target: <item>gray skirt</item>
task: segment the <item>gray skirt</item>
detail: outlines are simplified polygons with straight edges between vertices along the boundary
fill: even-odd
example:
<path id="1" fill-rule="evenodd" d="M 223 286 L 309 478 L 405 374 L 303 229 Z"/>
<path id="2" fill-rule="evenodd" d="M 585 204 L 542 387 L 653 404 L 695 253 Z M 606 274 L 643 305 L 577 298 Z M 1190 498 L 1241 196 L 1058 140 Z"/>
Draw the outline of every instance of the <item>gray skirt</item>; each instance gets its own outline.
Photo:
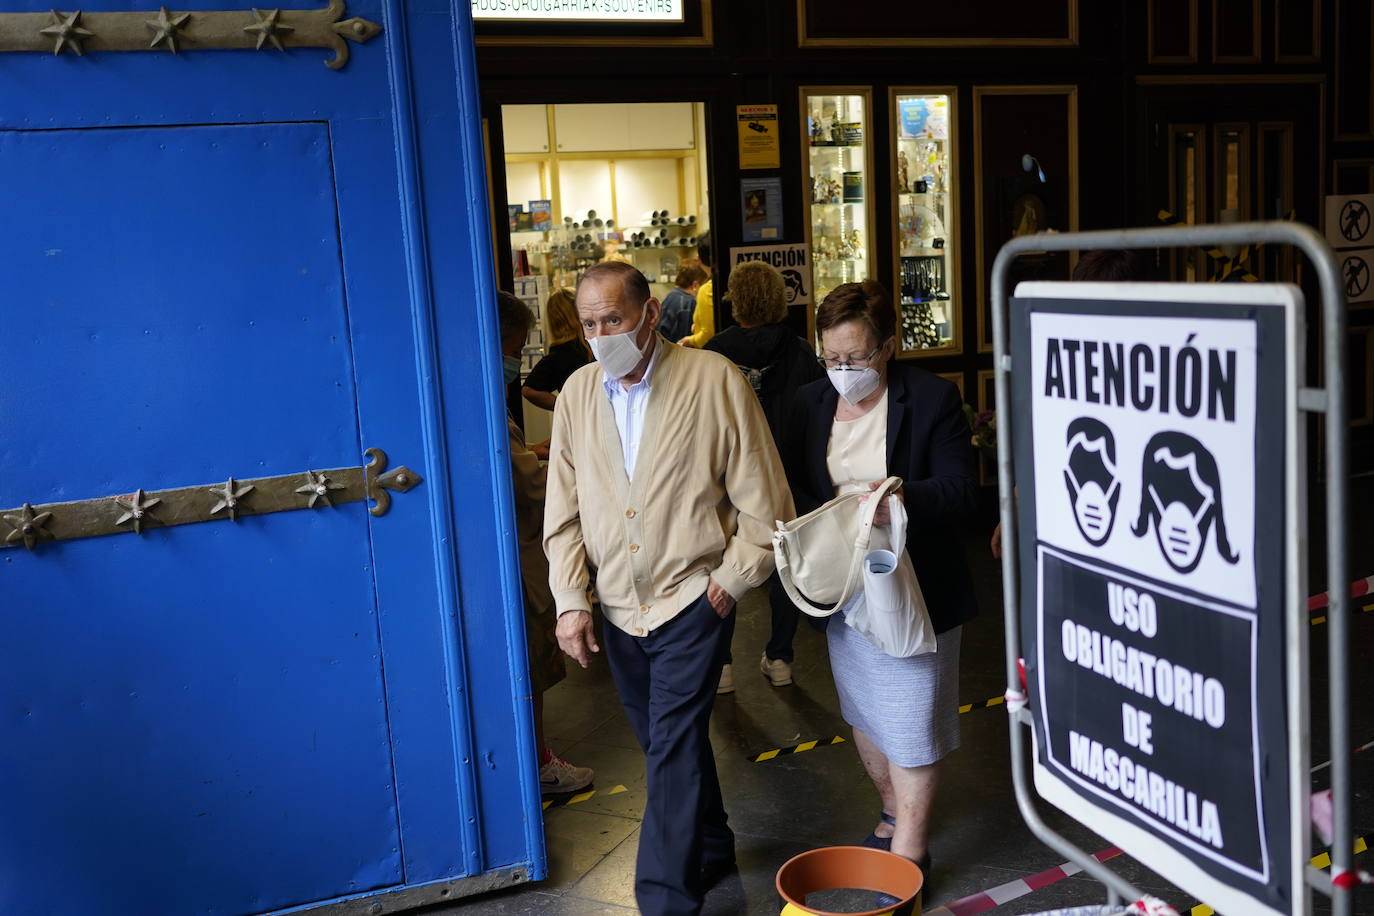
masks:
<path id="1" fill-rule="evenodd" d="M 958 662 L 961 626 L 938 635 L 936 652 L 902 659 L 885 654 L 836 615 L 826 628 L 831 666 L 845 722 L 865 733 L 894 765 L 915 767 L 933 764 L 959 747 L 958 694 Z"/>

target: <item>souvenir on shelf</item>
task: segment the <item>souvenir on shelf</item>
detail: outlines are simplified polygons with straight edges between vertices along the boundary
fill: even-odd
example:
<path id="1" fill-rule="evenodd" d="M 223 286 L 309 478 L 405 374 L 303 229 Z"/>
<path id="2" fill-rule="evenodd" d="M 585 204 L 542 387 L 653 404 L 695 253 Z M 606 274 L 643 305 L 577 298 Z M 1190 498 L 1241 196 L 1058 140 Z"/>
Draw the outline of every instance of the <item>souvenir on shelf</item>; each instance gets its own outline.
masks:
<path id="1" fill-rule="evenodd" d="M 912 355 L 922 351 L 949 350 L 957 346 L 959 310 L 952 278 L 957 277 L 957 260 L 952 168 L 957 161 L 950 127 L 952 99 L 947 91 L 897 91 L 893 93 L 894 150 L 892 154 L 897 283 L 900 318 L 901 355 Z"/>
<path id="2" fill-rule="evenodd" d="M 867 131 L 868 95 L 804 89 L 804 107 L 807 113 L 808 199 L 808 222 L 813 262 L 814 302 L 819 303 L 835 286 L 868 278 L 871 274 L 867 239 L 871 236 L 868 198 L 870 166 L 864 141 Z"/>

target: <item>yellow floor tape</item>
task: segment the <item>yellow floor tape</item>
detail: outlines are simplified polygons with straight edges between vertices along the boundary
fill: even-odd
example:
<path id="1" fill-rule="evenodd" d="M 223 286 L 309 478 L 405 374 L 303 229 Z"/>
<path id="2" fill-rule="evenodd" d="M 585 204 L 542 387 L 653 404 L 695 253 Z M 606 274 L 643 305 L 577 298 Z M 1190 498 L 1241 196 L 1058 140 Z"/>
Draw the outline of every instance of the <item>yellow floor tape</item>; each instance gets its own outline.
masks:
<path id="1" fill-rule="evenodd" d="M 1319 869 L 1325 869 L 1330 867 L 1331 861 L 1329 853 L 1323 852 L 1312 858 L 1310 864 Z M 1190 916 L 1215 916 L 1215 911 L 1209 906 L 1205 904 L 1196 904 L 1188 911 Z M 1353 847 L 1354 854 L 1365 852 L 1368 848 L 1365 837 L 1357 837 Z"/>
<path id="2" fill-rule="evenodd" d="M 598 795 L 598 790 L 593 789 L 568 796 L 566 800 L 557 798 L 543 800 L 542 809 L 546 810 L 553 806 L 562 807 L 582 803 Z M 623 785 L 617 785 L 603 794 L 608 796 L 623 793 L 629 790 Z"/>

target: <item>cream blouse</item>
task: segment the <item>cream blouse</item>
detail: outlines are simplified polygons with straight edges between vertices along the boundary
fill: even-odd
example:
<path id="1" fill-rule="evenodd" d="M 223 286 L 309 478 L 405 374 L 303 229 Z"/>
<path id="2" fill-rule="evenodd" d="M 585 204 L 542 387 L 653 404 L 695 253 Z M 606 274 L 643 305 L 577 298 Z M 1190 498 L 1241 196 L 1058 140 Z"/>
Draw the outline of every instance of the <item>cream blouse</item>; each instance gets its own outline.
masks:
<path id="1" fill-rule="evenodd" d="M 862 417 L 847 421 L 835 420 L 832 424 L 827 450 L 827 466 L 837 496 L 853 492 L 866 492 L 872 483 L 886 479 L 888 393 L 885 389 L 879 401 Z"/>

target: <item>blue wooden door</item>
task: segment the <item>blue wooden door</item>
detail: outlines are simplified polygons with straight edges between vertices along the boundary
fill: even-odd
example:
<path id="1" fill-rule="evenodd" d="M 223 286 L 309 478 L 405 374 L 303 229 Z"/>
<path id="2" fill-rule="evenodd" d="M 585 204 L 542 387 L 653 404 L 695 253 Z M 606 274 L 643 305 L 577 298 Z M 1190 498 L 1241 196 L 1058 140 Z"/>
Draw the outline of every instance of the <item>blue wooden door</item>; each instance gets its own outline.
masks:
<path id="1" fill-rule="evenodd" d="M 481 154 L 465 4 L 363 2 L 311 10 L 146 10 L 103 1 L 73 13 L 11 0 L 0 37 L 39 32 L 47 50 L 0 53 L 0 538 L 0 913 L 13 914 L 257 913 L 401 889 L 462 893 L 462 878 L 487 874 L 485 884 L 541 878 L 543 864 L 510 512 Z M 408 492 L 383 492 L 390 509 L 328 489 L 311 506 L 313 471 L 359 469 L 373 447 L 424 480 Z M 285 511 L 254 515 L 272 496 L 267 482 L 241 494 L 242 514 L 174 525 L 229 482 L 287 478 Z M 304 47 L 317 27 L 351 17 L 333 33 L 358 38 L 344 67 L 325 67 L 337 49 Z M 142 50 L 117 47 L 132 28 Z M 95 536 L 78 538 L 81 512 Z"/>

